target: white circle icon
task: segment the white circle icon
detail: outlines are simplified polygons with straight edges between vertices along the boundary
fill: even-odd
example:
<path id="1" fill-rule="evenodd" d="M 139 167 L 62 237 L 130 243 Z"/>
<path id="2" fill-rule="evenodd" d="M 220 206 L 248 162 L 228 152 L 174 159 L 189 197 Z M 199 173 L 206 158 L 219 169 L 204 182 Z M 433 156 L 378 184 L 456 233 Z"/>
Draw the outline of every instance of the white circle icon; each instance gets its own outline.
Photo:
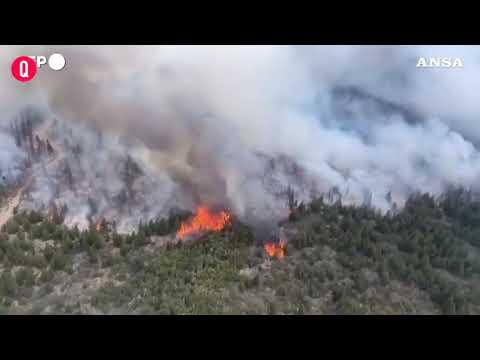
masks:
<path id="1" fill-rule="evenodd" d="M 51 69 L 57 71 L 63 69 L 66 63 L 64 56 L 58 53 L 54 53 L 56 54 L 53 54 L 49 57 L 48 64 Z"/>

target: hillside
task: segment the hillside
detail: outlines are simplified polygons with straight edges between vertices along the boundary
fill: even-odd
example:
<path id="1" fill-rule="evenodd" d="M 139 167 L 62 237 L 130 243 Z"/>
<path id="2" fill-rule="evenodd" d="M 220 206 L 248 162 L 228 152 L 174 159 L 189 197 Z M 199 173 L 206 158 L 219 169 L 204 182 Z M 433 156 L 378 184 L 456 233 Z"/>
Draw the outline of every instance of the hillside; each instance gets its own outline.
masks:
<path id="1" fill-rule="evenodd" d="M 190 214 L 173 214 L 168 218 L 140 225 L 135 234 L 121 235 L 108 228 L 91 226 L 88 230 L 69 229 L 34 212 L 17 214 L 1 229 L 0 238 L 0 312 L 6 314 L 249 314 L 480 314 L 480 204 L 473 194 L 461 189 L 452 189 L 437 199 L 426 194 L 411 196 L 402 210 L 382 215 L 367 207 L 342 206 L 340 202 L 329 206 L 319 197 L 307 205 L 293 203 L 289 220 L 281 225 L 285 243 L 280 256 L 270 257 L 264 247 L 266 239 L 254 237 L 255 231 L 234 219 L 222 231 L 206 234 L 191 241 L 177 240 L 175 234 L 180 225 Z"/>

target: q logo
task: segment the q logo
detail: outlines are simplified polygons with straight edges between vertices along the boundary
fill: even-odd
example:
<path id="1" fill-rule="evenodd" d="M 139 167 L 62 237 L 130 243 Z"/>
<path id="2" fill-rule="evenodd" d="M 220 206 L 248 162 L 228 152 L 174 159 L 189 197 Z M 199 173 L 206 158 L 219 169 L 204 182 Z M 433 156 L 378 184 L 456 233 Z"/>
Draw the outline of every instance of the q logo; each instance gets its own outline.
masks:
<path id="1" fill-rule="evenodd" d="M 15 79 L 21 82 L 27 82 L 33 79 L 37 72 L 37 65 L 35 61 L 31 58 L 27 56 L 20 56 L 13 61 L 11 67 L 11 72 Z"/>

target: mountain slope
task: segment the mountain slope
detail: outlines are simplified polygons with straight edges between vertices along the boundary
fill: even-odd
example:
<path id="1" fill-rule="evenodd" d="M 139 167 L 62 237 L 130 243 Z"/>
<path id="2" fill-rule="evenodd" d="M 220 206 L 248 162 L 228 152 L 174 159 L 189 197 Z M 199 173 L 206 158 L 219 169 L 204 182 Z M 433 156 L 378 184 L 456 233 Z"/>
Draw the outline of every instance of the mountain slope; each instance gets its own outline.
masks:
<path id="1" fill-rule="evenodd" d="M 395 214 L 381 215 L 368 208 L 326 204 L 319 198 L 307 205 L 301 204 L 292 211 L 289 221 L 282 225 L 287 238 L 286 257 L 281 260 L 269 257 L 262 247 L 263 239 L 255 239 L 251 229 L 235 221 L 222 232 L 207 234 L 192 242 L 176 241 L 174 234 L 185 215 L 141 225 L 136 233 L 125 235 L 97 231 L 93 228 L 82 232 L 49 223 L 36 213 L 16 215 L 3 229 L 0 241 L 0 294 L 3 313 L 79 313 L 228 314 L 480 314 L 480 261 L 477 236 L 480 232 L 480 207 L 471 194 L 462 190 L 452 190 L 438 200 L 424 194 L 411 197 L 404 209 Z"/>

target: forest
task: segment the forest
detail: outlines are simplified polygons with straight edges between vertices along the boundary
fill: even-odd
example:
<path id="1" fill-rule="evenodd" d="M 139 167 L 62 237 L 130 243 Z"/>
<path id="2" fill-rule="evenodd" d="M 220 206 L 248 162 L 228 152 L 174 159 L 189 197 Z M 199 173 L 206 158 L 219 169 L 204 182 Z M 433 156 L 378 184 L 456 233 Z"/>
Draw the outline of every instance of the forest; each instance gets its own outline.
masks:
<path id="1" fill-rule="evenodd" d="M 265 239 L 255 238 L 255 230 L 235 219 L 221 232 L 207 233 L 192 242 L 174 241 L 179 224 L 191 214 L 175 212 L 168 217 L 141 223 L 133 234 L 123 235 L 111 229 L 100 231 L 93 224 L 87 230 L 71 229 L 51 221 L 38 212 L 18 213 L 0 231 L 0 314 L 57 314 L 480 314 L 480 202 L 475 194 L 463 188 L 452 188 L 439 197 L 423 194 L 413 194 L 401 209 L 383 214 L 367 206 L 347 206 L 338 201 L 332 204 L 319 197 L 306 204 L 290 201 L 290 218 L 280 225 L 287 237 L 284 259 L 271 258 L 263 249 Z"/>

